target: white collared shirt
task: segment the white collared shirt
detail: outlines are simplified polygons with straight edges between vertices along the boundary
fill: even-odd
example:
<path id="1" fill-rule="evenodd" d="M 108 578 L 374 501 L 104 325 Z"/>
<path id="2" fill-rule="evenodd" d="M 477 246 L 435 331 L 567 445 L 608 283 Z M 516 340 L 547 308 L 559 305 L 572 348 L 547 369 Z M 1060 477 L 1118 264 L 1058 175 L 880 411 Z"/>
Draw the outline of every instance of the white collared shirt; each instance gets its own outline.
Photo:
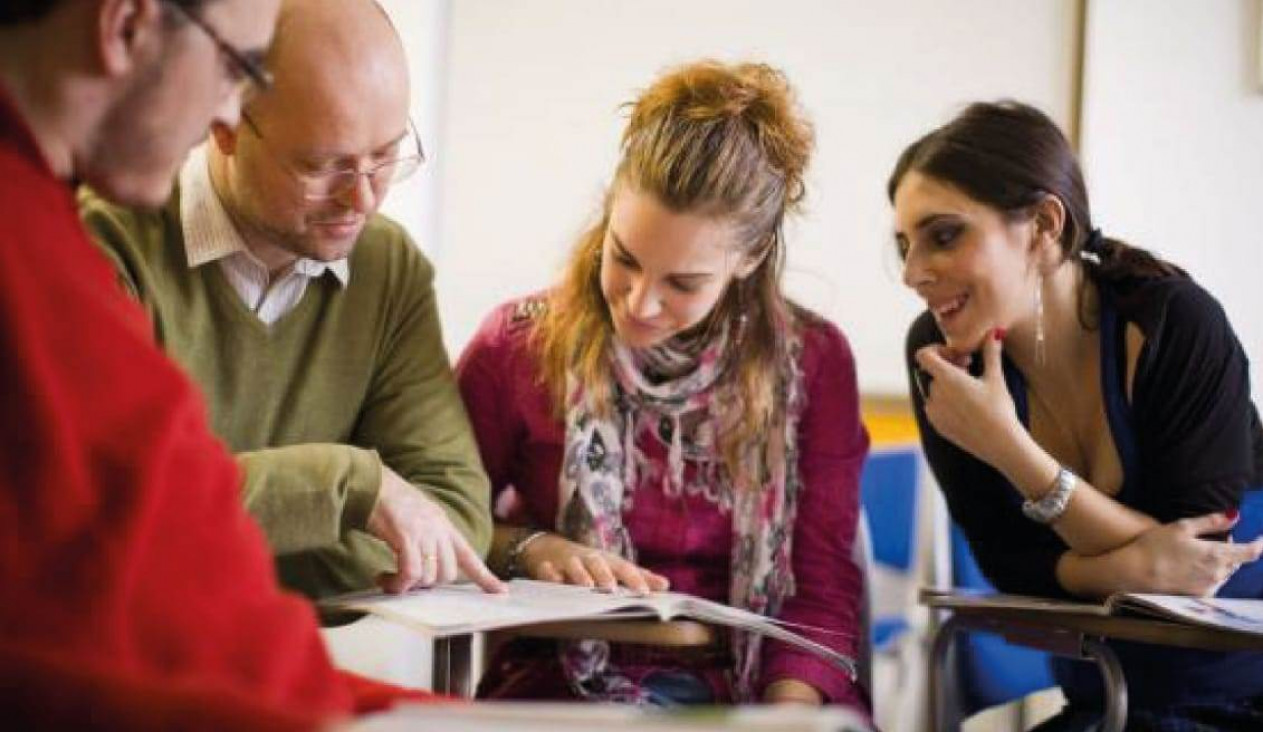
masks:
<path id="1" fill-rule="evenodd" d="M 274 281 L 266 266 L 251 253 L 227 213 L 211 182 L 204 143 L 192 151 L 180 172 L 180 212 L 186 253 L 190 270 L 217 260 L 225 277 L 247 307 L 265 324 L 271 325 L 295 308 L 301 300 L 310 281 L 331 271 L 343 288 L 349 281 L 349 261 L 345 258 L 326 263 L 302 257 Z"/>

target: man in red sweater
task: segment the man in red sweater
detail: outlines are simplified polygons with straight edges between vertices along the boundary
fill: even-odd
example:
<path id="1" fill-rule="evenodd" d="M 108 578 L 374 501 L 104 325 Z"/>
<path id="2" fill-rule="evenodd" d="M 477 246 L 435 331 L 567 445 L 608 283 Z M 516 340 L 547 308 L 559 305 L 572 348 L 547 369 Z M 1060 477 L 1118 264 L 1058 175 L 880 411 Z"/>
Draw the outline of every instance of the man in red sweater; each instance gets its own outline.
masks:
<path id="1" fill-rule="evenodd" d="M 0 7 L 0 396 L 0 718 L 23 727 L 214 728 L 303 728 L 348 715 L 356 702 L 350 682 L 331 667 L 309 605 L 278 590 L 268 549 L 241 505 L 236 464 L 207 428 L 204 406 L 190 383 L 151 341 L 145 316 L 116 288 L 114 273 L 81 229 L 70 187 L 82 181 L 123 204 L 161 204 L 187 148 L 203 139 L 212 118 L 235 124 L 245 87 L 269 83 L 260 63 L 270 40 L 279 0 L 6 0 Z"/>

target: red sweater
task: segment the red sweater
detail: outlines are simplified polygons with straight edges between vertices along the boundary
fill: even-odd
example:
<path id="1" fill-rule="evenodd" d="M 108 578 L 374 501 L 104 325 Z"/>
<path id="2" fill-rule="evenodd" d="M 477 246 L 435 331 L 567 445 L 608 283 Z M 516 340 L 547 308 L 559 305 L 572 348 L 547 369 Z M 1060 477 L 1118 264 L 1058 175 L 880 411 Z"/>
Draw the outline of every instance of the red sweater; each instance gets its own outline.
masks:
<path id="1" fill-rule="evenodd" d="M 241 504 L 236 463 L 208 430 L 203 403 L 189 382 L 151 341 L 143 312 L 120 292 L 112 270 L 81 229 L 69 187 L 52 174 L 27 128 L 0 91 L 0 450 L 0 717 L 27 726 L 149 728 L 304 727 L 351 712 L 354 699 L 345 679 L 331 667 L 310 606 L 278 589 L 268 548 Z"/>

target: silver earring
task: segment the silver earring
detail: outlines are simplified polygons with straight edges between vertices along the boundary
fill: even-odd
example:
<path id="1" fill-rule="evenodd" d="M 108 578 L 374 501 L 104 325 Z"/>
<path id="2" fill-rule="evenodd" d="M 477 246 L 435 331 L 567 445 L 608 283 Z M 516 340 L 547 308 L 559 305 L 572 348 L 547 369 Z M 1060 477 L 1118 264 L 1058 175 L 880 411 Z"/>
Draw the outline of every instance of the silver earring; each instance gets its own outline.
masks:
<path id="1" fill-rule="evenodd" d="M 1036 332 L 1035 339 L 1035 359 L 1038 366 L 1044 366 L 1046 357 L 1046 343 L 1044 323 L 1043 284 L 1043 278 L 1042 274 L 1038 276 L 1035 297 Z"/>

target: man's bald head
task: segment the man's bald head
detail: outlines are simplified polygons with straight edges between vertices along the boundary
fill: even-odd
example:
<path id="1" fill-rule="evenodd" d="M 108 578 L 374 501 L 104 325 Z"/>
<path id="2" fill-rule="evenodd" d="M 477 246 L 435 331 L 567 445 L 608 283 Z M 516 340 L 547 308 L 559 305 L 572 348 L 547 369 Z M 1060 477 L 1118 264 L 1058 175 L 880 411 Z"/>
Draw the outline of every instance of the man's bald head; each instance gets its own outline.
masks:
<path id="1" fill-rule="evenodd" d="M 397 32 L 383 9 L 373 0 L 283 0 L 268 64 L 276 79 L 276 87 L 253 104 L 264 117 L 272 112 L 271 107 L 282 107 L 298 114 L 361 113 L 376 100 L 407 103 L 408 87 L 407 61 Z"/>
<path id="2" fill-rule="evenodd" d="M 273 88 L 250 101 L 237 129 L 217 127 L 210 153 L 211 174 L 218 193 L 256 255 L 279 251 L 273 261 L 285 262 L 289 254 L 327 261 L 348 255 L 360 231 L 386 194 L 395 169 L 391 163 L 402 158 L 415 161 L 419 152 L 409 121 L 409 85 L 407 64 L 401 41 L 385 12 L 372 0 L 284 0 L 268 62 L 274 78 Z M 328 183 L 336 178 L 345 181 L 347 171 L 362 173 L 352 189 L 344 190 Z"/>

